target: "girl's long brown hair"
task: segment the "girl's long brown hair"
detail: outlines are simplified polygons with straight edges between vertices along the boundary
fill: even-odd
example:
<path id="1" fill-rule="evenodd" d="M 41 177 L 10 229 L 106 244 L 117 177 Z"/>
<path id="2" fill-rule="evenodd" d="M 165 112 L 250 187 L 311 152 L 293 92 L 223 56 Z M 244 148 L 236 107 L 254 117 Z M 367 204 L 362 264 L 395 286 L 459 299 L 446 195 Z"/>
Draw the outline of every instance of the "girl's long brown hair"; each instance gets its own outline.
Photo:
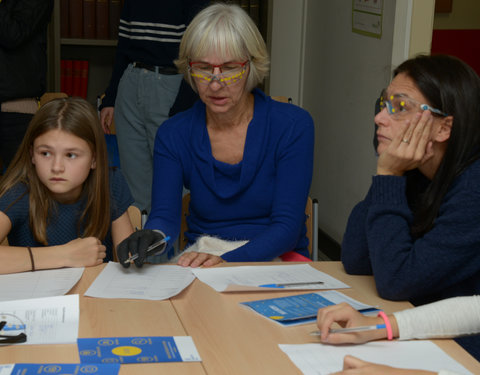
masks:
<path id="1" fill-rule="evenodd" d="M 56 209 L 56 204 L 49 191 L 39 180 L 32 162 L 32 151 L 34 140 L 41 135 L 51 130 L 60 129 L 85 140 L 89 146 L 95 158 L 96 168 L 91 170 L 83 185 L 82 198 L 86 200 L 85 208 L 80 218 L 77 229 L 78 235 L 84 237 L 91 236 L 104 239 L 110 226 L 110 196 L 108 176 L 108 165 L 106 144 L 96 111 L 86 100 L 78 98 L 63 98 L 52 100 L 41 107 L 37 112 L 30 123 L 23 140 L 15 156 L 5 174 L 0 181 L 0 196 L 2 196 L 13 187 L 20 183 L 25 184 L 28 190 L 30 207 L 29 220 L 31 230 L 36 241 L 48 246 L 47 229 L 49 219 Z"/>

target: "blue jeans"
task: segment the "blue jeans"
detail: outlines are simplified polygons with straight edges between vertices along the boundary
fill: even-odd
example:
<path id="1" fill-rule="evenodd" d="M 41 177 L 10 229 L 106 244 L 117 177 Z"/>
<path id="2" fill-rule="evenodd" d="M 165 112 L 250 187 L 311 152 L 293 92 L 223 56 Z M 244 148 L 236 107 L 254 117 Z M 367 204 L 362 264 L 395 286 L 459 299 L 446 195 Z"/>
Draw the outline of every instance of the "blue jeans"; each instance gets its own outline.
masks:
<path id="1" fill-rule="evenodd" d="M 179 74 L 173 75 L 163 75 L 144 69 L 135 68 L 130 64 L 125 71 L 120 81 L 115 106 L 115 121 L 121 168 L 135 201 L 134 205 L 141 209 L 150 212 L 152 183 L 154 142 L 157 129 L 168 117 L 169 111 L 175 101 L 183 76 Z"/>

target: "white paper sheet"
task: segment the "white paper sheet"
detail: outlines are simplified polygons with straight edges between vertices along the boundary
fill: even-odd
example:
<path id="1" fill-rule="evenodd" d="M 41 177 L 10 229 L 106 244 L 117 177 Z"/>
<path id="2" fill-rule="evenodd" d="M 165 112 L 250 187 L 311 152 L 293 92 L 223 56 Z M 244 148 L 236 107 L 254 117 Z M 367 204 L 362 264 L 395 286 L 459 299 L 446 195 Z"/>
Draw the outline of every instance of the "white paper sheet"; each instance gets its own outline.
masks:
<path id="1" fill-rule="evenodd" d="M 109 262 L 102 272 L 100 273 L 86 292 L 85 296 L 101 298 L 118 298 L 135 299 L 158 300 L 167 299 L 178 294 L 188 286 L 195 278 L 190 268 L 173 265 L 154 265 L 146 264 L 139 268 L 133 266 L 126 268 L 115 262 Z"/>
<path id="2" fill-rule="evenodd" d="M 79 280 L 84 272 L 84 267 L 79 268 L 66 268 L 50 270 L 43 270 L 32 272 L 27 272 L 3 275 L 0 275 L 0 301 L 57 296 L 66 294 Z"/>
<path id="3" fill-rule="evenodd" d="M 219 292 L 263 290 L 267 291 L 278 290 L 316 290 L 331 289 L 350 288 L 348 285 L 338 280 L 323 272 L 319 271 L 307 264 L 302 264 L 298 265 L 246 266 L 213 268 L 197 268 L 192 270 L 196 277 Z M 322 280 L 323 284 L 312 285 L 297 287 L 273 288 L 259 287 L 263 285 L 285 283 L 308 282 L 315 282 Z"/>
<path id="4" fill-rule="evenodd" d="M 66 344 L 75 343 L 78 337 L 79 315 L 79 295 L 67 295 L 61 296 L 19 300 L 4 302 L 0 302 L 0 316 L 3 314 L 12 314 L 19 318 L 26 326 L 27 344 Z M 6 316 L 7 325 L 9 320 L 9 315 Z"/>
<path id="5" fill-rule="evenodd" d="M 318 344 L 290 345 L 279 344 L 280 349 L 286 353 L 294 364 L 301 370 L 304 375 L 324 375 L 343 370 L 343 357 L 348 354 L 366 361 L 401 368 L 417 369 L 434 371 L 447 370 L 460 374 L 471 374 L 470 372 L 440 349 L 437 345 L 429 341 L 396 341 L 392 342 L 381 341 L 357 345 L 338 346 Z"/>

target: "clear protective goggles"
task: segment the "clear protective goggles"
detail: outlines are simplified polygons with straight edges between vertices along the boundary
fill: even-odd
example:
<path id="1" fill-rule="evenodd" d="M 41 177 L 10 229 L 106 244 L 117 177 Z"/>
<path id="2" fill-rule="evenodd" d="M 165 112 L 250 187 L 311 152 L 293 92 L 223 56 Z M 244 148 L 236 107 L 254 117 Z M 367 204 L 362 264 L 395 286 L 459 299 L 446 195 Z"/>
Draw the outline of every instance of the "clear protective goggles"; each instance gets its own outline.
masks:
<path id="1" fill-rule="evenodd" d="M 27 341 L 26 326 L 20 318 L 13 314 L 0 312 L 0 345 L 7 345 L 12 344 L 23 343 Z"/>
<path id="2" fill-rule="evenodd" d="M 386 108 L 388 113 L 393 116 L 398 117 L 402 117 L 405 115 L 410 114 L 415 112 L 428 110 L 433 113 L 442 116 L 448 116 L 447 114 L 440 110 L 432 107 L 426 104 L 423 104 L 403 94 L 387 95 L 385 89 L 381 94 L 379 103 L 380 107 L 380 111 Z"/>
<path id="3" fill-rule="evenodd" d="M 218 65 L 215 65 L 204 62 L 194 62 L 196 61 L 189 62 L 189 67 L 190 75 L 194 78 L 196 78 L 196 82 L 203 84 L 209 84 L 214 80 L 216 80 L 222 84 L 229 85 L 236 83 L 242 79 L 246 72 L 246 65 L 250 62 L 248 60 L 244 62 L 229 62 Z M 218 68 L 219 72 L 220 73 L 214 74 L 215 68 Z"/>

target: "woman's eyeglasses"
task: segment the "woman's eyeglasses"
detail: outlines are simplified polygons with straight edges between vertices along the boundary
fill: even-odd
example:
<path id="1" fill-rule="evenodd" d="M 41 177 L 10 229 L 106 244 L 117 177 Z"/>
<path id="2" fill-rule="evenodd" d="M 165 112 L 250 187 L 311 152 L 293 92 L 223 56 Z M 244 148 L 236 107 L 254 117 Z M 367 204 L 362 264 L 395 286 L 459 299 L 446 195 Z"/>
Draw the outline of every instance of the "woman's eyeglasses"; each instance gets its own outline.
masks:
<path id="1" fill-rule="evenodd" d="M 386 108 L 389 114 L 396 117 L 401 117 L 407 114 L 416 112 L 419 110 L 423 111 L 428 110 L 435 114 L 442 116 L 448 116 L 447 114 L 440 110 L 432 107 L 426 104 L 423 104 L 403 94 L 387 95 L 386 91 L 383 91 L 380 97 L 380 110 Z"/>
<path id="2" fill-rule="evenodd" d="M 27 341 L 26 326 L 20 318 L 15 315 L 7 313 L 0 313 L 0 345 L 11 344 L 23 343 Z"/>
<path id="3" fill-rule="evenodd" d="M 229 62 L 218 65 L 209 64 L 204 62 L 189 62 L 189 70 L 192 77 L 196 78 L 198 83 L 205 84 L 210 84 L 214 80 L 226 85 L 230 85 L 239 81 L 243 78 L 246 71 L 246 64 L 250 62 L 248 60 L 244 62 Z M 220 73 L 214 74 L 215 67 L 219 69 Z"/>

